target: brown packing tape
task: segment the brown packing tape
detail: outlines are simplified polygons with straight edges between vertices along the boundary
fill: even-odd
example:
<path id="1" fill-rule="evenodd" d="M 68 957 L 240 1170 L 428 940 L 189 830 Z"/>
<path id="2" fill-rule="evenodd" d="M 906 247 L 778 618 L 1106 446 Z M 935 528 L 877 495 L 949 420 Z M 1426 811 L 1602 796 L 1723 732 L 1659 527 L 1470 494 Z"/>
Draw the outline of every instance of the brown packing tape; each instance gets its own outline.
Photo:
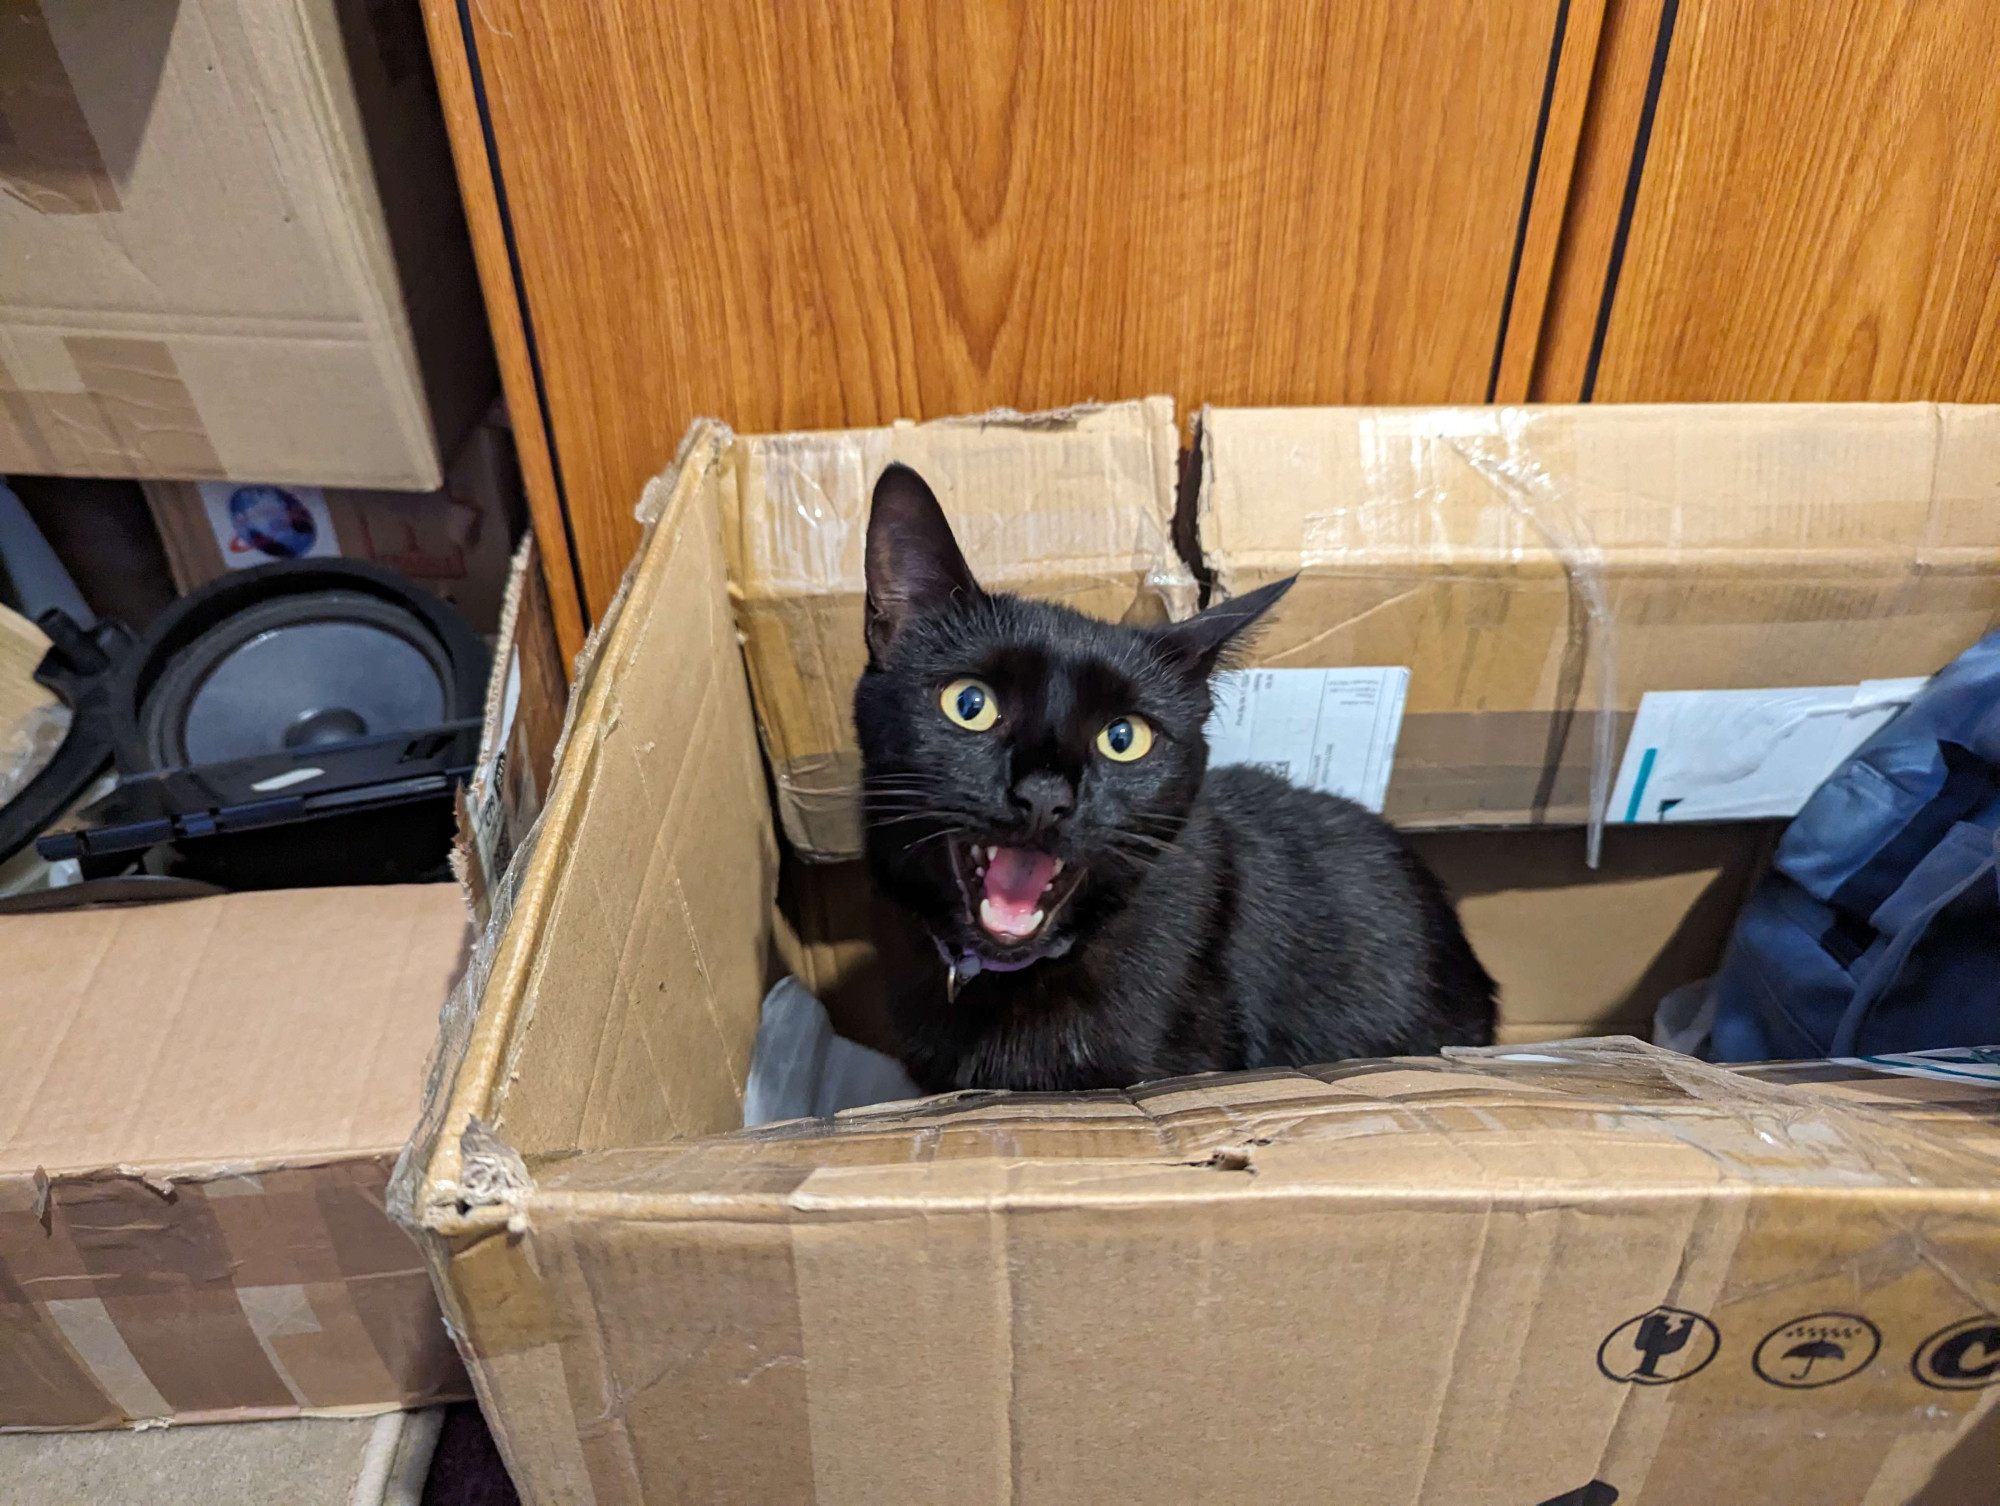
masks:
<path id="1" fill-rule="evenodd" d="M 79 392 L 23 391 L 8 380 L 0 394 L 13 427 L 50 471 L 71 474 L 116 474 L 136 472 L 152 477 L 217 478 L 224 473 L 191 396 L 182 381 L 167 342 L 150 339 L 72 335 L 63 341 L 84 386 Z"/>
<path id="2" fill-rule="evenodd" d="M 118 210 L 120 198 L 37 0 L 0 0 L 0 187 L 23 204 L 44 214 L 88 214 Z"/>
<path id="3" fill-rule="evenodd" d="M 112 1426 L 143 1418 L 296 1413 L 302 1409 L 421 1404 L 465 1395 L 468 1383 L 442 1326 L 418 1249 L 381 1208 L 388 1162 L 376 1159 L 307 1168 L 275 1168 L 162 1186 L 116 1174 L 56 1178 L 50 1186 L 45 1219 L 28 1210 L 0 1213 L 0 1320 L 16 1338 L 0 1355 L 0 1419 L 13 1426 Z"/>
<path id="4" fill-rule="evenodd" d="M 97 399 L 127 457 L 147 475 L 194 479 L 219 478 L 225 474 L 190 393 L 183 383 L 166 341 L 98 336 L 72 336 L 64 340 L 87 387 Z"/>
<path id="5" fill-rule="evenodd" d="M 44 1187 L 26 1175 L 0 1180 L 0 1270 L 0 1418 L 17 1419 L 52 1428 L 116 1427 L 127 1417 L 71 1346 L 48 1302 L 89 1295 L 89 1282 L 69 1240 L 56 1240 L 44 1219 Z"/>

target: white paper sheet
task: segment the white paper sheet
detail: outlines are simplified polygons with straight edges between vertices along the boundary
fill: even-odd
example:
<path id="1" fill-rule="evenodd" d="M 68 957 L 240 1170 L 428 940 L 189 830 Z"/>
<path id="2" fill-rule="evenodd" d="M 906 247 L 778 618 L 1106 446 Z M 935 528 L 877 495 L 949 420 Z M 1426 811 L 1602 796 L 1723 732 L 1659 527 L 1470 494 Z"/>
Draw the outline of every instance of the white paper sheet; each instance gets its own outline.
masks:
<path id="1" fill-rule="evenodd" d="M 1223 673 L 1213 680 L 1215 708 L 1206 730 L 1213 766 L 1248 765 L 1260 766 L 1303 787 L 1343 796 L 1380 813 L 1392 770 L 1409 679 L 1405 666 L 1327 669 L 1264 669 Z"/>
<path id="2" fill-rule="evenodd" d="M 1643 696 L 1614 787 L 1610 815 L 1615 822 L 1643 823 L 1791 817 L 1844 759 L 1906 704 L 1926 682 L 1921 678 L 1863 682 L 1859 685 L 1740 690 L 1649 692 Z"/>

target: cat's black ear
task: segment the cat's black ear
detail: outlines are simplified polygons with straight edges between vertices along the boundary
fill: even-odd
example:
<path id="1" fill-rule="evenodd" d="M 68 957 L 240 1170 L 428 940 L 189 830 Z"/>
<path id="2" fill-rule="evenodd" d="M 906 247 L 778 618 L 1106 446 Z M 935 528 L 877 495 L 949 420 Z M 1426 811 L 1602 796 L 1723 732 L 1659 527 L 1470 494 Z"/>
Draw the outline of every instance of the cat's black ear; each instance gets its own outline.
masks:
<path id="1" fill-rule="evenodd" d="M 871 661 L 880 663 L 895 638 L 913 618 L 958 602 L 977 600 L 982 593 L 962 555 L 935 495 L 917 472 L 899 463 L 885 469 L 874 488 L 866 539 L 866 596 L 865 635 Z"/>
<path id="2" fill-rule="evenodd" d="M 1244 640 L 1244 635 L 1296 583 L 1296 575 L 1214 605 L 1186 621 L 1155 630 L 1154 638 L 1164 657 L 1190 675 L 1205 680 Z"/>

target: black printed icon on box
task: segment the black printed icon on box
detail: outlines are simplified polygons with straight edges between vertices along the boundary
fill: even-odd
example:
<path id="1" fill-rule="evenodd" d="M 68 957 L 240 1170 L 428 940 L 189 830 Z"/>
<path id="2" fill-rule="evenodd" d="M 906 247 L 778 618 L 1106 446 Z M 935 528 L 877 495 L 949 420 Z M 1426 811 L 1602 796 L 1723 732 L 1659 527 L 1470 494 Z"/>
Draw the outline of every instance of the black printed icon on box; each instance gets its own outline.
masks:
<path id="1" fill-rule="evenodd" d="M 1933 1388 L 1951 1390 L 1974 1390 L 2000 1383 L 2000 1316 L 1983 1315 L 1956 1322 L 1926 1339 L 1912 1358 L 1912 1370 L 1917 1380 Z"/>
<path id="2" fill-rule="evenodd" d="M 1583 1486 L 1540 1503 L 1540 1506 L 1615 1506 L 1620 1497 L 1619 1491 L 1614 1487 L 1600 1480 L 1592 1480 Z"/>
<path id="3" fill-rule="evenodd" d="M 1753 1369 L 1762 1380 L 1785 1389 L 1815 1389 L 1842 1381 L 1860 1372 L 1877 1356 L 1881 1341 L 1880 1330 L 1869 1320 L 1853 1313 L 1820 1312 L 1793 1319 L 1766 1335 L 1752 1356 Z"/>
<path id="4" fill-rule="evenodd" d="M 1703 1315 L 1663 1305 L 1636 1316 L 1612 1331 L 1601 1344 L 1596 1358 L 1601 1373 L 1611 1380 L 1642 1385 L 1663 1385 L 1686 1379 L 1710 1364 L 1719 1346 L 1719 1333 L 1714 1324 Z"/>

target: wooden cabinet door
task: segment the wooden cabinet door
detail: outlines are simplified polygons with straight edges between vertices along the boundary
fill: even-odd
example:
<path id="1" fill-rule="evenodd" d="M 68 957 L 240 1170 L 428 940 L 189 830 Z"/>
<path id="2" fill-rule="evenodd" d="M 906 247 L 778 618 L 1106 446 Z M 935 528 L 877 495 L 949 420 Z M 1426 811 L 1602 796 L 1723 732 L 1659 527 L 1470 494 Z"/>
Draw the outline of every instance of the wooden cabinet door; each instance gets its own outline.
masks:
<path id="1" fill-rule="evenodd" d="M 1482 402 L 1499 384 L 1525 392 L 1532 341 L 1511 344 L 1519 380 L 1501 373 L 1503 330 L 1518 287 L 1536 331 L 1603 0 L 1153 0 L 425 0 L 517 422 L 529 426 L 527 468 L 545 534 L 565 516 L 575 555 L 555 594 L 571 604 L 570 636 L 609 600 L 633 544 L 632 502 L 695 415 L 716 415 L 745 430 L 850 425 L 1167 392 L 1181 405 Z M 1557 209 L 1531 224 L 1533 200 Z"/>
<path id="2" fill-rule="evenodd" d="M 1991 0 L 1785 0 L 1625 0 L 1611 8 L 1532 391 L 1540 400 L 1659 401 L 1942 400 L 2000 402 L 2000 7 Z"/>

